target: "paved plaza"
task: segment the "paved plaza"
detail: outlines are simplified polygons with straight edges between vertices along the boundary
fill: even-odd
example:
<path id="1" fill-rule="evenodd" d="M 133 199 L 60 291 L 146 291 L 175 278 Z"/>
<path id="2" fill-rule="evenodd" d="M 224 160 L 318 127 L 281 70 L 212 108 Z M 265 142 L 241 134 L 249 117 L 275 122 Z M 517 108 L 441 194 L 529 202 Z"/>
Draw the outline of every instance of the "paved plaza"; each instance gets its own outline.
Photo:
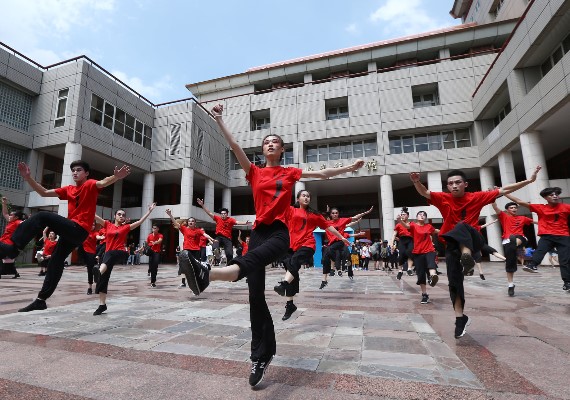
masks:
<path id="1" fill-rule="evenodd" d="M 466 278 L 466 313 L 473 319 L 466 336 L 458 340 L 453 337 L 454 317 L 449 300 L 446 275 L 442 275 L 438 286 L 429 290 L 431 303 L 423 306 L 415 278 L 406 276 L 399 282 L 395 275 L 379 271 L 356 271 L 354 282 L 345 277 L 329 277 L 329 286 L 320 291 L 321 270 L 304 270 L 301 274 L 301 292 L 294 301 L 299 308 L 288 321 L 281 321 L 286 301 L 271 290 L 283 275 L 281 269 L 267 269 L 266 294 L 276 327 L 277 353 L 260 388 L 253 391 L 248 385 L 250 336 L 247 288 L 245 281 L 234 283 L 215 282 L 198 298 L 187 289 L 178 289 L 175 265 L 161 266 L 156 290 L 149 287 L 146 266 L 117 266 L 113 272 L 106 313 L 101 316 L 92 315 L 98 304 L 97 296 L 86 296 L 86 268 L 75 266 L 67 268 L 56 293 L 48 302 L 48 309 L 25 314 L 16 312 L 35 297 L 42 281 L 35 268 L 22 269 L 20 280 L 3 276 L 0 282 L 0 399 L 242 399 L 257 398 L 280 399 L 535 399 L 570 398 L 570 385 L 565 381 L 570 365 L 570 294 L 563 291 L 558 268 L 543 267 L 540 274 L 516 273 L 516 297 L 508 298 L 503 263 L 484 263 L 486 281 L 476 276 Z"/>

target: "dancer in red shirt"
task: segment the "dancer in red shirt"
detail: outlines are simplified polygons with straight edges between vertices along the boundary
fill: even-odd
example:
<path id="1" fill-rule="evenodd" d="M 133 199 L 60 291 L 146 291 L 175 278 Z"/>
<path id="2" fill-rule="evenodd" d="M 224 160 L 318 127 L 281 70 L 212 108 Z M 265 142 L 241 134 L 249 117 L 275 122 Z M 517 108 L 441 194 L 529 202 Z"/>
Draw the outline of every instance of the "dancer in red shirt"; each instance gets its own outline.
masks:
<path id="1" fill-rule="evenodd" d="M 82 252 L 87 271 L 88 279 L 88 284 L 87 295 L 92 295 L 93 275 L 93 268 L 96 264 L 97 242 L 100 233 L 99 226 L 94 220 L 93 224 L 92 229 L 83 243 L 81 247 Z"/>
<path id="2" fill-rule="evenodd" d="M 286 272 L 284 279 L 273 289 L 281 296 L 287 296 L 286 310 L 282 320 L 288 320 L 297 309 L 293 301 L 293 296 L 299 292 L 299 271 L 302 265 L 306 265 L 310 264 L 316 249 L 316 241 L 312 232 L 318 227 L 333 235 L 347 246 L 351 243 L 345 238 L 331 225 L 331 221 L 327 221 L 321 214 L 309 207 L 311 196 L 307 190 L 302 190 L 297 193 L 297 201 L 294 206 L 290 207 L 287 222 L 290 238 L 289 254 L 284 261 Z"/>
<path id="3" fill-rule="evenodd" d="M 538 216 L 538 234 L 541 238 L 538 242 L 536 251 L 533 254 L 531 262 L 523 268 L 525 271 L 538 273 L 537 267 L 542 261 L 546 254 L 556 248 L 558 252 L 561 277 L 563 281 L 563 291 L 570 291 L 570 231 L 569 227 L 570 205 L 562 203 L 560 195 L 562 191 L 560 187 L 549 187 L 542 190 L 540 194 L 547 202 L 547 204 L 534 204 L 523 201 L 511 195 L 506 196 L 506 197 L 524 207 L 528 208 Z"/>
<path id="4" fill-rule="evenodd" d="M 49 229 L 47 226 L 42 233 L 42 237 L 44 245 L 42 251 L 42 259 L 40 262 L 40 272 L 39 276 L 45 276 L 47 271 L 48 265 L 56 246 L 58 242 L 57 236 L 54 231 Z"/>
<path id="5" fill-rule="evenodd" d="M 241 230 L 239 230 L 238 233 L 238 241 L 242 247 L 242 251 L 241 256 L 243 256 L 246 254 L 247 254 L 249 246 L 249 236 L 246 237 L 245 240 L 242 240 L 241 235 Z"/>
<path id="6" fill-rule="evenodd" d="M 537 166 L 530 179 L 505 186 L 495 190 L 469 193 L 465 191 L 468 185 L 465 173 L 459 170 L 453 170 L 448 173 L 447 180 L 447 186 L 450 193 L 429 191 L 420 181 L 420 174 L 416 172 L 410 174 L 410 178 L 419 194 L 427 199 L 440 210 L 444 220 L 439 236 L 440 240 L 444 240 L 446 244 L 446 260 L 450 297 L 456 315 L 455 330 L 455 338 L 461 338 L 466 332 L 466 328 L 470 323 L 469 317 L 463 313 L 465 301 L 463 282 L 464 276 L 473 270 L 475 263 L 472 254 L 478 253 L 483 245 L 483 239 L 479 231 L 478 219 L 482 208 L 486 205 L 492 203 L 498 196 L 513 192 L 535 181 L 541 167 Z"/>
<path id="7" fill-rule="evenodd" d="M 4 233 L 0 238 L 0 242 L 8 244 L 14 244 L 11 240 L 11 235 L 22 222 L 27 219 L 27 215 L 21 211 L 13 211 L 9 212 L 8 201 L 7 197 L 2 197 L 2 214 L 7 223 Z M 20 276 L 15 267 L 15 260 L 12 258 L 4 258 L 2 261 L 3 265 L 0 274 L 8 275 L 9 274 L 14 274 L 13 278 L 19 278 Z"/>
<path id="8" fill-rule="evenodd" d="M 106 251 L 100 266 L 93 266 L 93 276 L 96 284 L 95 293 L 99 295 L 99 306 L 92 315 L 100 315 L 107 310 L 106 301 L 109 281 L 113 268 L 116 263 L 126 259 L 127 253 L 125 246 L 129 232 L 137 228 L 148 218 L 152 211 L 156 207 L 156 203 L 152 203 L 148 208 L 147 212 L 137 221 L 130 224 L 126 223 L 126 212 L 121 209 L 115 211 L 114 224 L 95 215 L 96 221 L 104 227 L 106 231 Z"/>
<path id="9" fill-rule="evenodd" d="M 514 278 L 514 274 L 517 270 L 517 249 L 525 247 L 528 241 L 524 235 L 523 228 L 528 225 L 531 225 L 535 222 L 530 218 L 517 215 L 519 205 L 515 202 L 510 202 L 505 205 L 505 211 L 501 211 L 494 201 L 492 205 L 502 226 L 502 241 L 506 260 L 505 269 L 507 274 L 508 286 L 508 295 L 512 297 L 515 289 Z"/>
<path id="10" fill-rule="evenodd" d="M 398 259 L 399 271 L 397 275 L 397 279 L 400 280 L 405 270 L 409 276 L 413 275 L 413 260 L 412 256 L 414 245 L 414 243 L 411 232 L 404 226 L 408 226 L 409 213 L 407 208 L 403 207 L 399 216 L 400 222 L 395 225 L 394 231 L 391 242 L 392 250 L 397 247 L 399 256 Z M 396 242 L 396 237 L 398 237 L 397 245 Z"/>
<path id="11" fill-rule="evenodd" d="M 152 232 L 148 235 L 146 240 L 148 245 L 150 248 L 150 254 L 148 254 L 149 259 L 148 272 L 150 273 L 151 281 L 150 287 L 156 288 L 156 284 L 158 268 L 160 262 L 160 258 L 164 236 L 160 233 L 157 225 L 152 225 Z"/>
<path id="12" fill-rule="evenodd" d="M 198 295 L 209 285 L 210 280 L 234 281 L 247 277 L 249 292 L 250 316 L 252 336 L 251 355 L 252 364 L 249 382 L 252 387 L 258 385 L 262 380 L 266 370 L 276 352 L 276 341 L 272 318 L 265 299 L 265 266 L 281 258 L 289 249 L 289 235 L 286 223 L 286 219 L 295 182 L 302 178 L 320 178 L 324 179 L 361 168 L 365 164 L 361 159 L 349 166 L 315 171 L 305 171 L 292 167 L 282 167 L 280 163 L 285 151 L 284 143 L 280 136 L 272 134 L 265 137 L 262 141 L 262 151 L 266 161 L 265 166 L 259 167 L 251 163 L 243 149 L 239 146 L 234 137 L 222 119 L 223 105 L 217 105 L 211 110 L 223 135 L 229 144 L 244 171 L 252 189 L 256 214 L 256 219 L 251 233 L 249 250 L 245 256 L 234 259 L 232 264 L 225 267 L 209 270 L 200 263 L 180 263 L 187 277 L 189 285 L 193 292 Z"/>

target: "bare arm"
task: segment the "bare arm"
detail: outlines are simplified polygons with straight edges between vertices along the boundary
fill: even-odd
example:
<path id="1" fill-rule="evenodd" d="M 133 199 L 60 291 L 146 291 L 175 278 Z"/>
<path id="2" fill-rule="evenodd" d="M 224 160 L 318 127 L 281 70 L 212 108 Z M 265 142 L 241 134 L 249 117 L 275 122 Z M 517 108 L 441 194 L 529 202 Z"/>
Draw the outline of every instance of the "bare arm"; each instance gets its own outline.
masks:
<path id="1" fill-rule="evenodd" d="M 361 219 L 361 218 L 358 219 L 353 221 L 348 224 L 347 223 L 347 227 L 350 227 L 359 223 Z"/>
<path id="2" fill-rule="evenodd" d="M 31 177 L 31 172 L 29 166 L 23 162 L 19 162 L 18 165 L 18 169 L 22 177 L 32 188 L 36 192 L 42 197 L 58 197 L 57 193 L 52 189 L 47 189 Z"/>
<path id="3" fill-rule="evenodd" d="M 95 215 L 95 220 L 97 224 L 104 226 L 105 224 L 105 220 L 96 214 Z M 97 235 L 96 238 L 96 239 L 101 240 L 105 238 L 105 236 L 101 236 Z"/>
<path id="4" fill-rule="evenodd" d="M 541 170 L 541 165 L 537 166 L 535 170 L 529 179 L 523 181 L 517 182 L 513 184 L 507 185 L 501 188 L 499 188 L 499 193 L 502 195 L 506 195 L 519 189 L 535 181 L 537 177 L 538 172 Z"/>
<path id="5" fill-rule="evenodd" d="M 496 202 L 494 202 L 491 204 L 493 208 L 497 215 L 498 215 L 503 211 L 497 206 Z"/>
<path id="6" fill-rule="evenodd" d="M 116 165 L 114 169 L 114 174 L 96 182 L 97 188 L 101 189 L 115 183 L 119 180 L 124 178 L 129 175 L 131 171 L 129 166 L 123 165 L 120 169 Z"/>
<path id="7" fill-rule="evenodd" d="M 248 221 L 236 221 L 236 225 L 242 226 L 246 226 L 251 224 L 251 221 L 247 220 Z"/>
<path id="8" fill-rule="evenodd" d="M 6 197 L 2 197 L 2 214 L 6 221 L 10 220 L 9 219 L 8 203 L 8 199 Z"/>
<path id="9" fill-rule="evenodd" d="M 486 228 L 486 227 L 496 223 L 498 222 L 498 219 L 494 219 L 494 220 L 480 226 L 481 229 Z M 501 212 L 500 209 L 499 212 Z"/>
<path id="10" fill-rule="evenodd" d="M 212 108 L 212 113 L 214 118 L 221 130 L 223 135 L 228 143 L 240 165 L 246 174 L 248 174 L 251 167 L 251 162 L 241 147 L 237 142 L 222 118 L 223 109 L 223 105 L 219 104 Z"/>
<path id="11" fill-rule="evenodd" d="M 364 216 L 372 212 L 373 208 L 373 206 L 370 206 L 372 207 L 368 210 L 362 213 L 356 215 L 352 217 L 352 220 L 353 222 L 359 220 Z"/>
<path id="12" fill-rule="evenodd" d="M 45 241 L 46 243 L 49 227 L 46 227 L 42 232 L 42 237 L 44 241 L 44 245 L 45 245 Z"/>
<path id="13" fill-rule="evenodd" d="M 526 202 L 510 194 L 506 194 L 505 192 L 505 197 L 512 201 L 513 201 L 520 205 L 518 206 L 523 206 L 527 208 L 530 208 L 530 203 L 528 202 Z"/>
<path id="14" fill-rule="evenodd" d="M 203 200 L 198 198 L 196 200 L 198 204 L 199 205 L 200 205 L 207 214 L 214 220 L 215 220 L 215 214 L 210 211 L 205 205 Z"/>
<path id="15" fill-rule="evenodd" d="M 416 190 L 419 194 L 427 199 L 431 199 L 431 193 L 420 181 L 420 174 L 417 172 L 414 172 L 410 173 L 410 178 L 413 183 Z"/>
<path id="16" fill-rule="evenodd" d="M 131 224 L 130 225 L 130 229 L 131 231 L 139 227 L 149 216 L 156 206 L 156 203 L 152 203 L 148 208 L 147 212 L 141 217 L 141 219 Z M 159 240 L 154 243 L 158 244 L 162 242 L 162 238 L 159 239 Z"/>
<path id="17" fill-rule="evenodd" d="M 241 230 L 238 230 L 238 236 L 237 238 L 239 243 L 242 244 L 245 242 L 241 239 Z"/>
<path id="18" fill-rule="evenodd" d="M 397 233 L 398 232 L 394 231 L 391 241 L 391 247 L 393 247 L 394 249 L 395 245 L 395 241 L 397 234 Z"/>
<path id="19" fill-rule="evenodd" d="M 338 231 L 337 229 L 332 226 L 329 226 L 326 230 L 333 234 L 334 235 L 341 240 L 342 240 L 345 245 L 350 246 L 350 241 L 342 236 Z"/>
<path id="20" fill-rule="evenodd" d="M 356 162 L 350 165 L 337 168 L 327 168 L 322 170 L 316 171 L 309 171 L 303 170 L 301 177 L 304 178 L 314 178 L 327 179 L 344 173 L 351 172 L 355 171 L 359 169 L 364 165 L 364 161 L 359 158 Z"/>
<path id="21" fill-rule="evenodd" d="M 175 229 L 180 229 L 180 225 L 172 215 L 172 213 L 170 209 L 166 209 L 166 213 L 169 217 Z"/>

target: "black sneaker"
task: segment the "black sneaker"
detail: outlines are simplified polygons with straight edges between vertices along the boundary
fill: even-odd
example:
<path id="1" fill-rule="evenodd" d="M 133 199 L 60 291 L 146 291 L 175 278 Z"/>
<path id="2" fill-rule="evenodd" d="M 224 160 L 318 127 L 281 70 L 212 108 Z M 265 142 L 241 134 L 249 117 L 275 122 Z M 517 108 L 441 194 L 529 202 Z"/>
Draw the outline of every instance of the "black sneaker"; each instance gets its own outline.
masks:
<path id="1" fill-rule="evenodd" d="M 289 295 L 291 295 L 291 285 L 289 282 L 285 281 L 280 281 L 279 284 L 274 287 L 274 291 L 280 295 L 281 296 L 287 296 L 287 292 L 289 291 Z"/>
<path id="2" fill-rule="evenodd" d="M 34 301 L 27 306 L 18 310 L 18 312 L 28 312 L 38 310 L 43 310 L 47 309 L 47 306 L 45 300 L 35 299 Z"/>
<path id="3" fill-rule="evenodd" d="M 321 289 L 325 288 L 328 284 L 328 282 L 326 281 L 322 281 L 319 289 Z"/>
<path id="4" fill-rule="evenodd" d="M 94 311 L 93 315 L 100 315 L 107 310 L 107 306 L 105 305 L 99 305 L 99 307 Z"/>
<path id="5" fill-rule="evenodd" d="M 20 278 L 20 275 L 21 274 L 17 273 L 11 278 L 14 279 Z"/>
<path id="6" fill-rule="evenodd" d="M 204 291 L 209 285 L 209 272 L 208 268 L 204 266 L 185 250 L 179 253 L 179 262 L 180 268 L 184 274 L 189 288 L 196 295 L 198 295 Z"/>
<path id="7" fill-rule="evenodd" d="M 407 271 L 407 275 L 410 276 L 412 276 L 414 273 L 414 271 L 409 269 Z"/>
<path id="8" fill-rule="evenodd" d="M 431 287 L 435 287 L 438 282 L 439 278 L 438 275 L 431 275 L 429 278 L 428 282 Z"/>
<path id="9" fill-rule="evenodd" d="M 464 336 L 465 335 L 467 326 L 470 325 L 471 321 L 467 315 L 463 315 L 462 317 L 458 317 L 457 316 L 455 326 L 456 324 L 455 331 L 455 338 L 460 338 Z"/>
<path id="10" fill-rule="evenodd" d="M 525 265 L 524 267 L 523 265 L 523 270 L 527 272 L 534 273 L 538 273 L 538 269 L 537 266 L 533 265 Z"/>
<path id="11" fill-rule="evenodd" d="M 397 275 L 397 279 L 400 280 L 401 280 L 403 273 L 403 271 L 399 271 Z"/>
<path id="12" fill-rule="evenodd" d="M 87 295 L 92 295 L 92 288 L 88 288 L 87 291 Z"/>
<path id="13" fill-rule="evenodd" d="M 485 276 L 483 275 L 485 274 L 481 274 L 479 275 L 481 280 L 486 280 Z"/>
<path id="14" fill-rule="evenodd" d="M 460 263 L 463 268 L 463 275 L 466 276 L 470 276 L 469 274 L 473 275 L 473 272 L 475 264 L 475 261 L 470 253 L 462 253 L 460 259 Z"/>
<path id="15" fill-rule="evenodd" d="M 429 297 L 429 295 L 427 294 L 422 294 L 422 298 L 420 303 L 423 304 L 428 304 L 430 302 Z"/>
<path id="16" fill-rule="evenodd" d="M 338 270 L 337 272 L 338 276 L 342 276 L 342 270 Z"/>
<path id="17" fill-rule="evenodd" d="M 38 275 L 39 276 L 45 276 L 46 275 L 45 271 L 40 271 Z"/>
<path id="18" fill-rule="evenodd" d="M 20 251 L 17 249 L 15 245 L 2 242 L 0 242 L 0 259 L 8 258 L 13 259 L 14 259 L 18 256 Z"/>
<path id="19" fill-rule="evenodd" d="M 565 282 L 563 286 L 563 290 L 566 291 L 570 291 L 570 282 Z"/>
<path id="20" fill-rule="evenodd" d="M 290 318 L 291 316 L 297 309 L 296 305 L 292 303 L 287 303 L 285 307 L 286 310 L 284 316 L 283 314 L 282 320 L 284 321 Z"/>
<path id="21" fill-rule="evenodd" d="M 152 288 L 156 288 L 156 284 L 155 283 L 151 283 L 150 287 Z"/>
<path id="22" fill-rule="evenodd" d="M 511 297 L 513 297 L 515 293 L 515 285 L 511 286 L 509 286 L 508 289 L 508 295 Z"/>
<path id="23" fill-rule="evenodd" d="M 100 279 L 101 275 L 100 271 L 98 266 L 94 266 L 93 269 L 93 279 L 95 283 L 98 283 Z"/>
<path id="24" fill-rule="evenodd" d="M 329 272 L 329 276 L 335 276 L 335 274 L 334 270 L 332 270 Z"/>
<path id="25" fill-rule="evenodd" d="M 274 356 L 270 356 L 269 360 L 265 361 L 260 360 L 252 362 L 251 373 L 249 379 L 249 384 L 254 387 L 261 383 L 268 368 Z"/>

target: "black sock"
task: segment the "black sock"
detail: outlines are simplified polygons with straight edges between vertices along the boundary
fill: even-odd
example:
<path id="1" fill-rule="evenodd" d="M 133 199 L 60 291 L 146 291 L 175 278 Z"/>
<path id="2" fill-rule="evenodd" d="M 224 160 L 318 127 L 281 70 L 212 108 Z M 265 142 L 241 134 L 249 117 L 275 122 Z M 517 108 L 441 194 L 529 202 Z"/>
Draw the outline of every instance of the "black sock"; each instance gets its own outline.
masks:
<path id="1" fill-rule="evenodd" d="M 293 300 L 288 300 L 287 302 L 288 306 L 289 304 L 293 304 Z"/>

